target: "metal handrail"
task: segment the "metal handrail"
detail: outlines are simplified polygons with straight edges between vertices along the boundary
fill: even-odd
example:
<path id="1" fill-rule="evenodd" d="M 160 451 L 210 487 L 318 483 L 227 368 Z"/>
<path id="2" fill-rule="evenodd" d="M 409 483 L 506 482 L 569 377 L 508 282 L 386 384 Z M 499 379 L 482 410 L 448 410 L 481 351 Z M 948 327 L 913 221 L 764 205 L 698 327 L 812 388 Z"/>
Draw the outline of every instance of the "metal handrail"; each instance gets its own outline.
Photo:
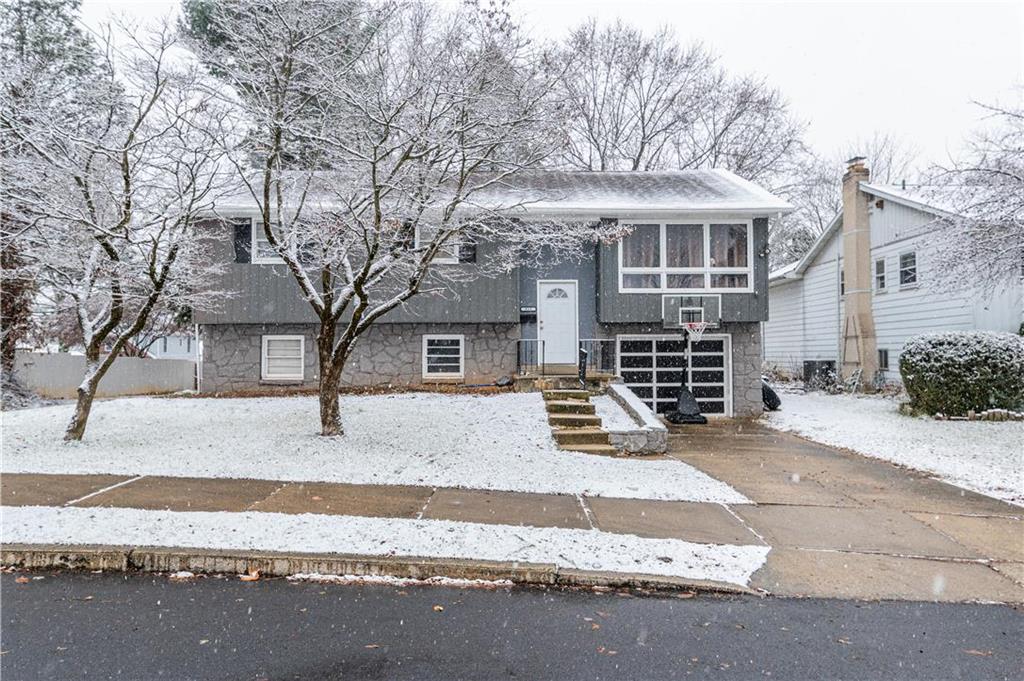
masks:
<path id="1" fill-rule="evenodd" d="M 540 339 L 529 339 L 521 338 L 516 340 L 517 364 L 517 375 L 523 376 L 529 374 L 531 370 L 538 371 L 542 376 L 545 375 L 545 341 Z"/>
<path id="2" fill-rule="evenodd" d="M 588 373 L 591 371 L 614 374 L 616 370 L 616 338 L 586 338 L 579 340 L 579 350 L 587 353 L 585 363 Z"/>

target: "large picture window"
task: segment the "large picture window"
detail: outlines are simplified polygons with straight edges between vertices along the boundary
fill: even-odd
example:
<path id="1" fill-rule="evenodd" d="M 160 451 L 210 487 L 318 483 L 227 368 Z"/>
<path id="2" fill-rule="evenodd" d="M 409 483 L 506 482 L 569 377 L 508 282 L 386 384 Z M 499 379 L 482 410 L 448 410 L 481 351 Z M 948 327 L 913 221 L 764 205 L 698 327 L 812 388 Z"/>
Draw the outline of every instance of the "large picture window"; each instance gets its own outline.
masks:
<path id="1" fill-rule="evenodd" d="M 750 291 L 752 284 L 752 238 L 750 222 L 724 222 L 636 224 L 632 233 L 620 242 L 619 251 L 620 293 L 640 293 L 652 291 L 695 292 L 712 290 L 729 291 Z"/>

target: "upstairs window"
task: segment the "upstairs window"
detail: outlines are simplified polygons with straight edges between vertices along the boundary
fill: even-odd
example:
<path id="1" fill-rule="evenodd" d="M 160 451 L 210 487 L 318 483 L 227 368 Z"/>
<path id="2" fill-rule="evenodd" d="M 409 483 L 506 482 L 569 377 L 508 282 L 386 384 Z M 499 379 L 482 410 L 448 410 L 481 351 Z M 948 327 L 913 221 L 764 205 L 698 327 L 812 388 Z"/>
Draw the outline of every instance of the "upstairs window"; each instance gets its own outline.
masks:
<path id="1" fill-rule="evenodd" d="M 917 271 L 916 252 L 910 252 L 899 255 L 899 278 L 900 286 L 912 286 L 916 285 L 918 280 Z"/>
<path id="2" fill-rule="evenodd" d="M 264 223 L 257 220 L 251 220 L 252 230 L 252 262 L 256 264 L 278 264 L 283 263 L 283 259 L 279 255 L 267 239 L 264 227 Z"/>
<path id="3" fill-rule="evenodd" d="M 884 259 L 879 259 L 875 261 L 874 279 L 875 277 L 875 287 L 877 291 L 884 291 L 886 287 L 886 274 L 885 270 L 886 268 Z"/>
<path id="4" fill-rule="evenodd" d="M 749 291 L 752 283 L 751 222 L 679 223 L 636 224 L 632 233 L 620 242 L 619 249 L 620 292 L 637 293 L 653 291 L 694 292 L 713 290 L 730 291 Z"/>
<path id="5" fill-rule="evenodd" d="M 460 250 L 462 238 L 457 233 L 448 237 L 445 242 L 438 251 L 432 262 L 436 264 L 458 264 L 460 261 Z M 415 231 L 415 249 L 427 248 L 437 235 L 437 228 L 430 226 L 417 224 Z"/>

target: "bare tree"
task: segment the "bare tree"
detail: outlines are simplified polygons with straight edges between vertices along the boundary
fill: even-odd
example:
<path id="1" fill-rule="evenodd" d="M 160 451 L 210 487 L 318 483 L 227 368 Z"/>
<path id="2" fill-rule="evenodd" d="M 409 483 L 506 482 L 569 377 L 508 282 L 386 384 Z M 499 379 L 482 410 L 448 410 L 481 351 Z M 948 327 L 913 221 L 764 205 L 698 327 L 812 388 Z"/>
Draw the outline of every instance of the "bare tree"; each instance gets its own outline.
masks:
<path id="1" fill-rule="evenodd" d="M 570 167 L 591 170 L 653 170 L 722 167 L 756 180 L 780 172 L 799 151 L 803 125 L 793 118 L 783 97 L 763 82 L 751 78 L 735 79 L 717 64 L 716 56 L 699 43 L 682 47 L 670 28 L 663 28 L 649 36 L 621 21 L 601 29 L 593 19 L 572 30 L 561 52 L 567 70 L 557 92 L 557 101 L 564 106 L 565 138 L 560 163 Z"/>
<path id="2" fill-rule="evenodd" d="M 916 147 L 907 143 L 890 133 L 877 132 L 869 136 L 852 140 L 827 157 L 807 151 L 797 157 L 790 170 L 774 181 L 773 190 L 786 198 L 794 205 L 796 210 L 775 224 L 770 235 L 771 262 L 773 267 L 778 267 L 799 259 L 812 245 L 841 210 L 841 184 L 846 160 L 855 156 L 864 156 L 873 181 L 888 184 L 917 179 L 914 168 L 919 153 Z"/>
<path id="3" fill-rule="evenodd" d="M 194 47 L 237 96 L 247 127 L 231 155 L 245 184 L 244 199 L 258 206 L 263 254 L 281 260 L 317 316 L 321 434 L 343 434 L 338 396 L 343 369 L 360 337 L 378 320 L 416 295 L 442 292 L 453 278 L 509 272 L 514 263 L 552 253 L 577 253 L 614 227 L 596 225 L 559 225 L 514 219 L 508 212 L 530 199 L 508 188 L 512 177 L 542 160 L 553 146 L 546 104 L 556 73 L 504 17 L 466 5 L 451 12 L 419 4 L 365 7 L 313 2 L 299 4 L 270 0 L 239 0 L 214 6 L 210 18 L 219 33 L 234 36 L 250 33 L 259 45 L 250 50 L 242 38 L 226 47 L 197 40 Z M 475 246 L 493 242 L 487 258 Z M 443 266 L 439 261 L 464 261 L 465 267 Z"/>
<path id="4" fill-rule="evenodd" d="M 990 294 L 1024 277 L 1024 109 L 981 104 L 988 114 L 987 125 L 972 136 L 962 157 L 948 165 L 932 168 L 929 193 L 936 205 L 947 209 L 940 221 L 941 248 L 936 251 L 938 260 L 935 269 L 942 287 L 975 290 Z"/>
<path id="5" fill-rule="evenodd" d="M 67 92 L 55 92 L 46 86 L 0 108 L 0 124 L 5 137 L 20 150 L 11 160 L 3 187 L 5 204 L 17 208 L 28 245 L 25 254 L 36 273 L 39 294 L 56 311 L 69 310 L 76 320 L 87 363 L 74 414 L 64 436 L 68 440 L 82 439 L 97 386 L 118 355 L 156 311 L 169 304 L 204 305 L 218 293 L 196 288 L 194 282 L 213 271 L 195 228 L 198 216 L 210 209 L 218 177 L 218 155 L 208 134 L 209 120 L 218 116 L 215 104 L 197 89 L 199 70 L 174 52 L 177 39 L 167 25 L 145 34 L 135 26 L 120 26 L 119 34 L 130 37 L 130 44 L 120 49 L 108 36 L 101 40 L 105 78 L 67 84 Z M 55 96 L 77 97 L 84 105 L 72 116 L 48 105 Z"/>

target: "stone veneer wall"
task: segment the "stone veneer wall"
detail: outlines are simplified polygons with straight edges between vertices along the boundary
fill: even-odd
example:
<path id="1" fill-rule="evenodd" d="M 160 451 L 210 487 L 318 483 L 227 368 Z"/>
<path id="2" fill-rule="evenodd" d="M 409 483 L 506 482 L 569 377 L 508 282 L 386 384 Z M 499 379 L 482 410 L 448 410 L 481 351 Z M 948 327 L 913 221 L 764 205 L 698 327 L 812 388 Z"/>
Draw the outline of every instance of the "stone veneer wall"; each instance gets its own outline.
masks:
<path id="1" fill-rule="evenodd" d="M 516 368 L 516 341 L 520 336 L 518 324 L 447 324 L 402 323 L 398 324 L 376 324 L 359 339 L 343 375 L 343 385 L 422 385 L 422 335 L 427 334 L 463 334 L 465 338 L 465 377 L 457 383 L 489 383 L 504 375 L 512 376 Z M 305 339 L 305 377 L 302 385 L 315 386 L 319 376 L 315 339 L 317 328 L 314 324 L 207 324 L 200 327 L 202 346 L 202 377 L 200 389 L 204 392 L 213 392 L 252 389 L 280 382 L 261 382 L 261 348 L 263 335 L 303 335 Z"/>
<path id="2" fill-rule="evenodd" d="M 718 328 L 707 331 L 711 334 L 730 334 L 732 350 L 732 386 L 733 416 L 738 417 L 755 417 L 763 413 L 763 406 L 761 386 L 762 352 L 760 322 L 732 322 L 723 324 Z M 659 324 L 601 324 L 600 329 L 600 337 L 613 338 L 618 334 L 639 334 L 662 335 L 667 331 Z"/>

